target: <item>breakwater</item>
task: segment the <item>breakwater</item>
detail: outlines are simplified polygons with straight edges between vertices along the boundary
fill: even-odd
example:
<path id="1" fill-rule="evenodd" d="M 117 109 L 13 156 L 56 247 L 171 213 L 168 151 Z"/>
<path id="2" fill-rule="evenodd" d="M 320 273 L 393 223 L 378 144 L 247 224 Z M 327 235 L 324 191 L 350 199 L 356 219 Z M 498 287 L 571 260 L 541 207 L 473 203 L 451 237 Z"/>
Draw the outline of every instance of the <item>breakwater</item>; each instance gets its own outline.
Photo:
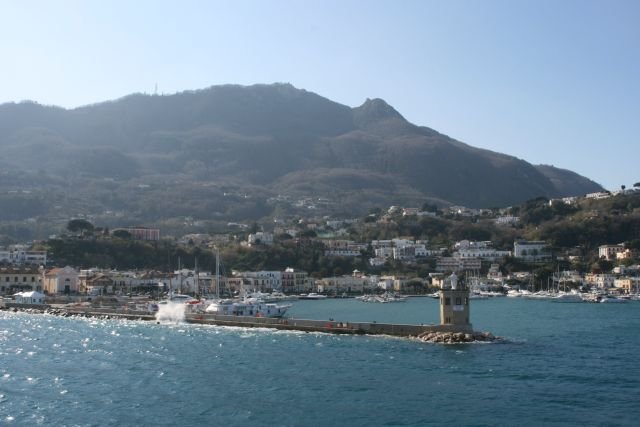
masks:
<path id="1" fill-rule="evenodd" d="M 229 316 L 207 313 L 187 313 L 180 319 L 188 323 L 238 327 L 265 328 L 309 332 L 318 332 L 334 334 L 367 335 L 385 335 L 403 337 L 424 337 L 431 333 L 439 336 L 451 334 L 475 334 L 471 326 L 398 324 L 370 322 L 346 322 L 331 320 L 318 320 L 287 318 L 274 318 L 239 316 Z M 24 306 L 16 304 L 9 304 L 3 309 L 17 311 L 27 311 L 33 313 L 45 313 L 63 316 L 75 316 L 150 321 L 157 321 L 156 315 L 147 311 L 131 310 L 124 307 L 112 308 L 101 308 L 81 306 L 61 307 L 38 307 L 34 305 Z"/>

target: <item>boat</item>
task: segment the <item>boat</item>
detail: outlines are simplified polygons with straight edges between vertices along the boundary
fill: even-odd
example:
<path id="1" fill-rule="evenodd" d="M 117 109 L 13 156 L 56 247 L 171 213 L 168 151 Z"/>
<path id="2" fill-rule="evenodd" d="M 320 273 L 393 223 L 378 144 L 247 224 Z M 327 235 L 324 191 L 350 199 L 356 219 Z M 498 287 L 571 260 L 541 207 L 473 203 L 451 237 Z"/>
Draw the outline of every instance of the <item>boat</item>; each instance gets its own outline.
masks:
<path id="1" fill-rule="evenodd" d="M 200 301 L 195 298 L 189 295 L 183 294 L 171 294 L 166 301 L 172 302 L 175 303 L 193 303 L 193 301 Z"/>
<path id="2" fill-rule="evenodd" d="M 582 298 L 585 302 L 600 303 L 624 303 L 628 301 L 628 299 L 618 297 L 607 294 L 601 291 L 592 292 L 587 294 L 583 294 Z"/>
<path id="3" fill-rule="evenodd" d="M 204 313 L 231 316 L 281 318 L 291 306 L 291 304 L 279 304 L 270 302 L 272 297 L 279 298 L 282 294 L 278 295 L 255 292 L 247 295 L 243 287 L 241 290 L 241 298 L 221 299 L 218 284 L 220 283 L 219 276 L 219 255 L 216 253 L 216 298 L 214 299 L 205 301 L 202 306 L 193 306 L 191 313 Z"/>
<path id="4" fill-rule="evenodd" d="M 249 298 L 255 298 L 267 303 L 283 301 L 296 300 L 299 298 L 295 295 L 286 295 L 283 293 L 278 291 L 274 291 L 270 293 L 257 292 L 253 292 L 248 295 Z"/>
<path id="5" fill-rule="evenodd" d="M 176 304 L 180 305 L 185 304 L 191 305 L 201 303 L 201 301 L 189 295 L 183 294 L 174 294 L 170 293 L 167 298 L 156 303 L 151 303 L 151 307 L 153 308 L 153 311 L 157 311 L 160 305 L 161 306 L 172 304 Z"/>
<path id="6" fill-rule="evenodd" d="M 204 310 L 205 313 L 232 316 L 260 317 L 277 318 L 283 317 L 292 304 L 283 304 L 269 303 L 257 300 L 247 299 L 239 300 L 227 299 L 210 302 Z"/>
<path id="7" fill-rule="evenodd" d="M 530 291 L 526 290 L 518 289 L 519 290 L 511 289 L 507 292 L 506 296 L 509 297 L 519 297 L 517 298 L 530 296 L 532 294 Z"/>
<path id="8" fill-rule="evenodd" d="M 627 299 L 620 298 L 608 295 L 603 295 L 598 302 L 601 303 L 623 303 L 627 302 Z"/>
<path id="9" fill-rule="evenodd" d="M 548 299 L 553 302 L 568 303 L 575 303 L 584 302 L 583 298 L 579 293 L 575 292 L 562 292 Z"/>
<path id="10" fill-rule="evenodd" d="M 311 293 L 307 294 L 300 294 L 300 297 L 299 295 L 298 299 L 305 300 L 318 300 L 325 299 L 328 297 L 325 295 L 323 295 L 315 293 Z"/>
<path id="11" fill-rule="evenodd" d="M 407 300 L 407 296 L 403 296 L 390 292 L 385 293 L 380 295 L 363 295 L 355 298 L 358 300 L 365 302 L 387 303 L 396 302 L 403 302 Z"/>

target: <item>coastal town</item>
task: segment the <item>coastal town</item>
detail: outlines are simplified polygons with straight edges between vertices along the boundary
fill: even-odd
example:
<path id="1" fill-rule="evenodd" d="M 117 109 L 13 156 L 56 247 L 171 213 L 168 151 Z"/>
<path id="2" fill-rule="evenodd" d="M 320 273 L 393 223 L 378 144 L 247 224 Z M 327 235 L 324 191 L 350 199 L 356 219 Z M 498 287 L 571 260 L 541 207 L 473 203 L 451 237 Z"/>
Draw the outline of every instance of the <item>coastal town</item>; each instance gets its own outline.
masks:
<path id="1" fill-rule="evenodd" d="M 627 242 L 608 242 L 597 247 L 597 264 L 587 271 L 569 268 L 581 261 L 581 256 L 573 251 L 560 251 L 548 241 L 516 239 L 506 248 L 488 240 L 460 239 L 446 246 L 423 239 L 401 236 L 363 241 L 349 239 L 349 230 L 359 223 L 374 226 L 399 220 L 433 218 L 443 214 L 492 222 L 497 227 L 515 227 L 521 219 L 508 211 L 478 210 L 455 206 L 441 211 L 392 206 L 380 214 L 359 219 L 302 219 L 289 223 L 276 219 L 270 229 L 254 230 L 243 235 L 236 232 L 225 234 L 189 234 L 176 238 L 163 238 L 159 228 L 143 227 L 123 227 L 108 231 L 96 229 L 85 219 L 70 219 L 68 229 L 76 231 L 66 236 L 67 241 L 125 238 L 133 242 L 157 243 L 167 239 L 180 248 L 204 248 L 199 257 L 193 257 L 193 264 L 171 269 L 121 269 L 84 265 L 61 265 L 55 254 L 42 249 L 42 244 L 14 244 L 0 249 L 0 293 L 6 301 L 42 302 L 62 297 L 89 300 L 98 298 L 139 295 L 160 299 L 170 294 L 186 294 L 198 298 L 213 295 L 237 296 L 242 293 L 280 294 L 292 297 L 311 293 L 329 297 L 350 297 L 388 293 L 408 295 L 429 295 L 437 291 L 448 274 L 456 273 L 467 283 L 474 297 L 513 296 L 558 298 L 567 293 L 579 294 L 587 301 L 623 300 L 637 298 L 640 287 L 640 267 L 637 249 Z M 313 245 L 320 248 L 323 259 L 357 260 L 364 268 L 341 272 L 339 267 L 329 274 L 307 271 L 294 265 L 279 269 L 243 270 L 226 266 L 224 258 L 220 260 L 220 253 L 230 246 L 246 251 L 266 251 L 278 244 L 300 247 Z M 587 195 L 585 200 L 613 197 L 636 197 L 636 190 L 628 190 L 622 194 L 603 193 Z M 578 197 L 547 202 L 570 205 L 579 202 Z M 205 269 L 203 265 L 213 266 L 216 262 L 223 270 Z M 541 266 L 546 268 L 546 275 L 539 274 Z M 421 276 L 411 267 L 420 267 Z M 514 264 L 523 268 L 515 271 Z"/>

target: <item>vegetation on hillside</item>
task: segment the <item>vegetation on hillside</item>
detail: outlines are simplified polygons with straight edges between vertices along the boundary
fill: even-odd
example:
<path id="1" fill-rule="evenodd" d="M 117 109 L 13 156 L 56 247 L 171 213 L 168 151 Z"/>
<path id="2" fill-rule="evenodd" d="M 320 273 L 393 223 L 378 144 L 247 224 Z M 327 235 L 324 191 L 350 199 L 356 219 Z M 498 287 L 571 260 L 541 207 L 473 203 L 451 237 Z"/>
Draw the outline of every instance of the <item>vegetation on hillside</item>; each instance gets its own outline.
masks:
<path id="1" fill-rule="evenodd" d="M 431 248 L 445 248 L 445 256 L 458 240 L 491 241 L 496 249 L 511 250 L 515 239 L 543 240 L 549 243 L 557 260 L 551 265 L 529 265 L 513 258 L 504 259 L 501 266 L 505 272 L 531 270 L 541 277 L 552 274 L 561 262 L 563 267 L 584 271 L 611 269 L 611 263 L 598 259 L 598 245 L 625 243 L 630 250 L 640 251 L 640 193 L 621 194 L 604 200 L 583 200 L 574 205 L 566 205 L 560 202 L 550 204 L 548 200 L 539 198 L 512 208 L 510 213 L 519 215 L 522 221 L 516 226 L 497 226 L 494 217 L 466 217 L 450 214 L 434 217 L 404 217 L 400 214 L 386 216 L 386 221 L 380 221 L 384 215 L 380 209 L 376 209 L 349 228 L 347 238 L 359 242 L 400 237 L 416 240 L 427 240 Z M 215 257 L 211 250 L 191 244 L 181 246 L 171 241 L 147 242 L 134 241 L 127 233 L 111 235 L 82 221 L 73 221 L 67 225 L 77 233 L 70 237 L 49 240 L 46 245 L 54 262 L 60 265 L 125 269 L 152 269 L 168 271 L 178 268 L 178 259 L 183 266 L 194 266 L 196 258 L 201 269 L 213 270 Z M 316 233 L 310 230 L 301 231 L 296 239 L 286 234 L 277 235 L 273 246 L 260 245 L 250 248 L 240 245 L 247 233 L 258 229 L 255 223 L 253 229 L 236 235 L 237 239 L 219 249 L 226 270 L 283 270 L 288 267 L 304 270 L 315 277 L 348 274 L 357 269 L 363 272 L 381 274 L 403 274 L 412 277 L 423 277 L 434 270 L 436 260 L 429 257 L 410 264 L 391 261 L 381 267 L 371 267 L 367 260 L 374 255 L 371 247 L 363 250 L 361 256 L 351 258 L 325 256 L 322 240 L 315 237 Z M 620 261 L 628 264 L 634 260 Z"/>
<path id="2" fill-rule="evenodd" d="M 328 199 L 328 203 L 314 207 L 322 214 L 364 214 L 369 208 L 385 204 L 416 205 L 427 199 L 444 206 L 451 203 L 474 207 L 505 206 L 538 196 L 580 195 L 602 189 L 599 185 L 574 173 L 547 166 L 537 167 L 511 156 L 474 148 L 427 128 L 412 125 L 382 99 L 367 100 L 361 107 L 350 108 L 287 84 L 244 86 L 229 85 L 166 96 L 132 95 L 119 100 L 69 110 L 30 103 L 0 104 L 0 233 L 22 240 L 60 233 L 60 225 L 69 218 L 81 216 L 109 227 L 143 224 L 151 226 L 167 222 L 180 223 L 186 216 L 199 221 L 251 221 L 274 215 L 301 213 L 294 203 L 268 204 L 270 197 Z M 38 222 L 38 227 L 21 227 L 25 221 Z"/>

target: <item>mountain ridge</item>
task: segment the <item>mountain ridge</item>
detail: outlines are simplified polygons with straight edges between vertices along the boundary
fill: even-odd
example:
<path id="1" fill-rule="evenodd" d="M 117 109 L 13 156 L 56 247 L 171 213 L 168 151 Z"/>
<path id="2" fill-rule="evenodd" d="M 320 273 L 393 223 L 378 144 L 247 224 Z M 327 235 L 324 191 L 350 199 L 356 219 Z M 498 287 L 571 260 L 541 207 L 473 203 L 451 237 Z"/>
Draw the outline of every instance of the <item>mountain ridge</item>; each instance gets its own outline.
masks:
<path id="1" fill-rule="evenodd" d="M 294 197 L 334 197 L 339 211 L 365 211 L 376 203 L 417 205 L 429 200 L 472 207 L 495 207 L 513 205 L 531 198 L 579 195 L 603 189 L 598 184 L 573 172 L 546 165 L 535 166 L 513 156 L 474 147 L 426 127 L 410 123 L 394 108 L 382 99 L 372 97 L 353 109 L 288 83 L 249 85 L 225 85 L 167 95 L 132 94 L 115 100 L 69 109 L 27 102 L 0 104 L 0 163 L 7 172 L 22 174 L 27 182 L 54 183 L 50 193 L 63 192 L 69 200 L 95 211 L 123 210 L 134 218 L 160 220 L 162 215 L 145 214 L 136 197 L 137 188 L 151 188 L 143 196 L 156 201 L 163 190 L 155 187 L 162 181 L 167 198 L 183 199 L 186 184 L 211 188 L 232 188 L 261 200 L 279 194 L 288 194 Z M 220 198 L 222 191 L 208 194 L 196 216 L 202 216 L 222 205 L 224 218 L 235 219 L 235 208 Z M 254 216 L 274 214 L 273 209 L 256 201 Z M 167 208 L 165 213 L 170 218 L 178 209 Z"/>

